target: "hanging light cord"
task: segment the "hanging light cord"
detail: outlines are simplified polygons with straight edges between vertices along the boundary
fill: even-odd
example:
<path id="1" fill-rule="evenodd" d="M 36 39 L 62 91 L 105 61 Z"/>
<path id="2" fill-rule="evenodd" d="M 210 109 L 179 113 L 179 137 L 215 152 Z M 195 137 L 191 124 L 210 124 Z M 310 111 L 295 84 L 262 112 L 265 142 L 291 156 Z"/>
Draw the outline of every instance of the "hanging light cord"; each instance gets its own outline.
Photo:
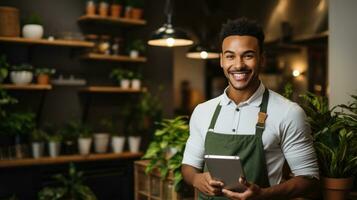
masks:
<path id="1" fill-rule="evenodd" d="M 172 0 L 166 0 L 165 8 L 164 12 L 167 17 L 167 24 L 171 24 L 172 22 Z"/>

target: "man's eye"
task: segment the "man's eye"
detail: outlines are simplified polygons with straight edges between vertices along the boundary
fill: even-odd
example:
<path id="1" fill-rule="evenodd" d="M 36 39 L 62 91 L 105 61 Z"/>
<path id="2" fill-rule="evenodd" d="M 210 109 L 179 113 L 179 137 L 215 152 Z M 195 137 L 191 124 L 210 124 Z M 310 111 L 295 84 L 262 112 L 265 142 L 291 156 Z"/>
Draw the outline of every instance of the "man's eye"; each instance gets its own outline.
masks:
<path id="1" fill-rule="evenodd" d="M 226 58 L 229 59 L 233 59 L 235 57 L 232 55 L 226 55 Z"/>
<path id="2" fill-rule="evenodd" d="M 254 55 L 252 54 L 248 54 L 244 55 L 245 60 L 246 59 L 250 59 L 254 57 Z"/>

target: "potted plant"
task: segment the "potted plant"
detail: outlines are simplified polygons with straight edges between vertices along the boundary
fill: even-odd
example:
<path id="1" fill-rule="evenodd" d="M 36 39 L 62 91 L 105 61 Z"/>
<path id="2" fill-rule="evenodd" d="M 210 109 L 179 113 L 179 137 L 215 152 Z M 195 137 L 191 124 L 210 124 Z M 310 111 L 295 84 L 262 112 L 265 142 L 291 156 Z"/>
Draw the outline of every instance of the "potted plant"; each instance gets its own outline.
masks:
<path id="1" fill-rule="evenodd" d="M 142 139 L 140 130 L 135 123 L 132 122 L 129 126 L 127 130 L 128 134 L 129 134 L 128 140 L 129 146 L 129 151 L 133 153 L 138 153 L 140 150 L 141 139 Z"/>
<path id="2" fill-rule="evenodd" d="M 101 120 L 101 124 L 111 135 L 111 146 L 114 153 L 120 153 L 123 151 L 125 142 L 125 136 L 120 132 L 115 130 L 115 127 L 113 121 L 113 119 L 105 118 Z"/>
<path id="3" fill-rule="evenodd" d="M 98 12 L 99 10 L 99 16 L 103 17 L 107 17 L 109 12 L 109 5 L 108 0 L 100 0 L 99 5 Z"/>
<path id="4" fill-rule="evenodd" d="M 138 58 L 140 54 L 143 54 L 144 53 L 146 48 L 145 47 L 145 42 L 144 44 L 143 40 L 137 39 L 132 41 L 131 41 L 128 46 L 129 57 L 130 56 L 132 58 Z"/>
<path id="5" fill-rule="evenodd" d="M 10 113 L 4 117 L 1 121 L 1 131 L 10 135 L 15 138 L 14 139 L 15 149 L 16 158 L 22 158 L 27 157 L 27 152 L 23 150 L 26 149 L 30 133 L 31 133 L 35 126 L 35 121 L 34 123 L 35 115 L 32 113 L 26 112 L 24 113 Z"/>
<path id="6" fill-rule="evenodd" d="M 47 135 L 48 146 L 49 152 L 50 157 L 54 158 L 59 156 L 61 151 L 61 142 L 63 138 L 59 131 L 55 133 Z"/>
<path id="7" fill-rule="evenodd" d="M 32 69 L 33 69 L 32 65 L 26 64 L 20 64 L 22 65 L 12 66 L 10 74 L 10 78 L 13 83 L 19 85 L 23 84 L 27 84 L 31 83 L 33 78 L 33 74 Z"/>
<path id="8" fill-rule="evenodd" d="M 86 15 L 87 15 L 91 16 L 96 15 L 96 1 L 94 0 L 87 0 L 86 7 Z"/>
<path id="9" fill-rule="evenodd" d="M 39 158 L 43 156 L 44 154 L 44 143 L 46 139 L 47 135 L 46 134 L 43 130 L 39 129 L 34 129 L 31 134 L 32 148 L 32 155 L 34 159 Z"/>
<path id="10" fill-rule="evenodd" d="M 340 105 L 329 109 L 327 101 L 327 98 L 320 97 L 310 93 L 308 93 L 302 96 L 305 104 L 302 105 L 308 117 L 308 121 L 310 124 L 314 141 L 314 145 L 319 163 L 323 189 L 324 199 L 333 200 L 346 199 L 348 192 L 352 187 L 353 183 L 353 179 L 352 175 L 357 171 L 357 135 L 355 134 L 357 129 L 357 97 L 352 95 L 354 102 L 348 105 Z M 343 112 L 333 112 L 337 108 L 344 108 Z"/>
<path id="11" fill-rule="evenodd" d="M 144 1 L 142 0 L 129 0 L 128 5 L 129 3 L 129 7 L 131 7 L 130 16 L 130 18 L 139 20 L 140 19 L 142 18 L 143 14 Z"/>
<path id="12" fill-rule="evenodd" d="M 35 14 L 32 14 L 28 19 L 23 27 L 22 32 L 22 34 L 24 38 L 35 39 L 41 39 L 43 36 L 44 30 L 42 25 L 42 21 L 39 15 Z"/>
<path id="13" fill-rule="evenodd" d="M 40 190 L 38 194 L 38 200 L 58 200 L 62 199 L 71 200 L 95 200 L 97 199 L 95 195 L 91 189 L 83 183 L 84 181 L 83 177 L 83 173 L 76 170 L 75 166 L 72 162 L 69 166 L 69 171 L 67 175 L 58 174 L 52 177 L 60 184 L 55 187 L 46 187 Z"/>
<path id="14" fill-rule="evenodd" d="M 92 141 L 92 133 L 91 129 L 87 126 L 86 125 L 82 125 L 79 132 L 78 142 L 78 146 L 79 152 L 81 155 L 88 155 L 90 152 Z"/>
<path id="15" fill-rule="evenodd" d="M 137 72 L 135 73 L 133 73 L 131 81 L 131 88 L 135 90 L 140 90 L 141 86 L 141 73 Z"/>
<path id="16" fill-rule="evenodd" d="M 0 58 L 0 83 L 2 83 L 6 78 L 7 77 L 10 66 L 5 55 L 1 55 Z"/>
<path id="17" fill-rule="evenodd" d="M 123 1 L 121 0 L 113 0 L 113 1 L 110 7 L 111 13 L 111 17 L 115 18 L 119 18 L 121 15 L 122 10 L 123 6 Z"/>
<path id="18" fill-rule="evenodd" d="M 45 68 L 36 68 L 35 70 L 35 74 L 37 77 L 37 83 L 41 85 L 48 85 L 50 81 L 50 76 L 55 74 L 56 70 L 55 69 Z"/>
<path id="19" fill-rule="evenodd" d="M 155 131 L 154 137 L 142 159 L 149 159 L 150 161 L 146 169 L 146 173 L 150 173 L 154 168 L 158 169 L 160 173 L 162 178 L 166 178 L 170 170 L 174 175 L 174 184 L 176 191 L 180 190 L 183 180 L 181 173 L 181 164 L 185 147 L 186 142 L 189 136 L 189 132 L 188 121 L 186 117 L 180 116 L 173 119 L 166 119 L 162 120 L 159 124 L 160 127 Z"/>
<path id="20" fill-rule="evenodd" d="M 102 132 L 96 133 L 94 135 L 94 140 L 95 152 L 98 153 L 103 153 L 107 152 L 110 138 L 110 133 L 112 129 L 112 124 L 106 120 L 104 119 L 103 121 L 103 118 L 100 122 L 100 124 L 102 128 Z"/>
<path id="21" fill-rule="evenodd" d="M 124 89 L 129 89 L 130 85 L 130 79 L 132 76 L 132 72 L 119 68 L 115 68 L 117 69 L 113 69 L 110 75 L 110 77 L 115 79 L 120 85 L 121 88 Z"/>

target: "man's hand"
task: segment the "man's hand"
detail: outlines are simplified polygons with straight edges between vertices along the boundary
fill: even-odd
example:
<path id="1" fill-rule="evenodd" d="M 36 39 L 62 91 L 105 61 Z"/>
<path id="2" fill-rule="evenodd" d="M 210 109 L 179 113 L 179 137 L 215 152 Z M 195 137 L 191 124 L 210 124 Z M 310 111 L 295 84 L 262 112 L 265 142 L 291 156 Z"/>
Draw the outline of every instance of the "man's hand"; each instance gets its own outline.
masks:
<path id="1" fill-rule="evenodd" d="M 239 182 L 244 185 L 245 185 L 247 189 L 243 192 L 242 193 L 230 191 L 230 190 L 223 189 L 222 192 L 226 197 L 232 200 L 260 200 L 265 199 L 263 195 L 263 189 L 261 188 L 257 185 L 252 183 L 248 183 L 244 178 L 240 178 Z"/>
<path id="2" fill-rule="evenodd" d="M 213 196 L 222 194 L 222 190 L 223 184 L 222 182 L 213 180 L 208 172 L 204 172 L 206 173 L 199 173 L 194 175 L 193 182 L 193 186 L 206 195 Z"/>

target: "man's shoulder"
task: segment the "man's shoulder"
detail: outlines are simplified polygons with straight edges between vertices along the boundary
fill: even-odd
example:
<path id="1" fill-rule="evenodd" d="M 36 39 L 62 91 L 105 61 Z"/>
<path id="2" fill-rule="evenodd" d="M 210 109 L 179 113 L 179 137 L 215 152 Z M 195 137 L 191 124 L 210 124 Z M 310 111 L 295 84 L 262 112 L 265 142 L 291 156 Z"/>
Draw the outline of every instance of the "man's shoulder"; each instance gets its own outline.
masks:
<path id="1" fill-rule="evenodd" d="M 304 111 L 299 104 L 290 100 L 283 96 L 271 90 L 268 91 L 270 91 L 270 95 L 269 99 L 271 100 L 269 104 L 269 106 L 271 106 L 273 112 L 283 117 L 284 117 L 291 116 L 289 117 L 296 116 L 303 116 L 305 115 Z"/>
<path id="2" fill-rule="evenodd" d="M 295 106 L 298 106 L 298 104 L 285 97 L 274 91 L 270 90 L 269 91 L 269 99 L 272 104 L 279 107 L 279 108 L 284 109 L 288 109 Z"/>
<path id="3" fill-rule="evenodd" d="M 213 109 L 211 110 L 215 109 L 215 108 L 219 103 L 221 99 L 222 95 L 219 96 L 214 98 L 213 98 L 197 105 L 195 109 L 196 113 L 198 111 L 204 110 L 207 111 Z"/>

